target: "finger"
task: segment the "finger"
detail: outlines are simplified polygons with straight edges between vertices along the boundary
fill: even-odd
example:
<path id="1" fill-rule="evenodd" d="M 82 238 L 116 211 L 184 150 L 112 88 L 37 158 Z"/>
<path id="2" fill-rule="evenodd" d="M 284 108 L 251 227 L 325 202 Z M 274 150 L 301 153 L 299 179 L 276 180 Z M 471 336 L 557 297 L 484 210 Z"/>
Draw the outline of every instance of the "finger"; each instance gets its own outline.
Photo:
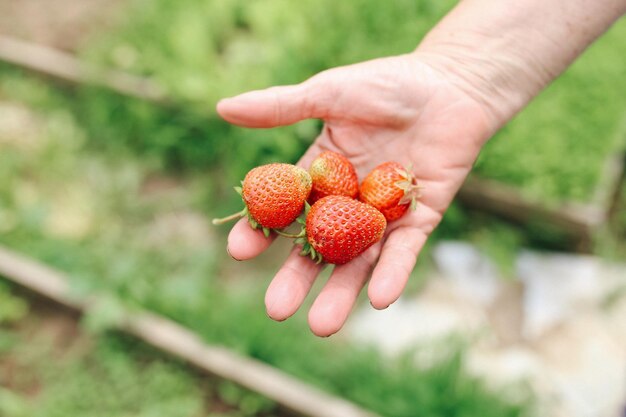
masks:
<path id="1" fill-rule="evenodd" d="M 380 251 L 380 245 L 375 245 L 356 259 L 346 264 L 335 267 L 334 271 L 315 301 L 309 312 L 308 318 L 309 326 L 315 335 L 325 337 L 332 335 L 341 329 L 354 305 L 358 296 L 368 277 Z"/>
<path id="2" fill-rule="evenodd" d="M 217 105 L 217 111 L 227 122 L 246 127 L 265 128 L 292 124 L 307 118 L 325 118 L 330 108 L 332 91 L 331 83 L 326 81 L 328 77 L 319 75 L 300 84 L 288 86 L 282 86 L 249 92 L 230 98 L 221 100 Z"/>
<path id="3" fill-rule="evenodd" d="M 274 236 L 266 238 L 261 230 L 252 229 L 248 222 L 247 218 L 243 218 L 236 223 L 231 230 L 228 237 L 227 250 L 231 257 L 237 260 L 245 260 L 253 258 L 259 255 L 269 247 L 273 241 Z"/>
<path id="4" fill-rule="evenodd" d="M 405 226 L 392 231 L 385 242 L 377 265 L 373 272 L 368 288 L 368 295 L 373 308 L 384 309 L 397 300 L 401 294 L 415 265 L 417 257 L 427 238 L 426 234 L 418 228 Z"/>
<path id="5" fill-rule="evenodd" d="M 310 258 L 299 255 L 301 247 L 294 247 L 287 259 L 270 284 L 266 292 L 265 300 L 266 310 L 269 317 L 277 321 L 282 321 L 293 315 L 301 305 L 309 292 L 317 276 L 323 268 L 323 265 L 314 263 Z"/>

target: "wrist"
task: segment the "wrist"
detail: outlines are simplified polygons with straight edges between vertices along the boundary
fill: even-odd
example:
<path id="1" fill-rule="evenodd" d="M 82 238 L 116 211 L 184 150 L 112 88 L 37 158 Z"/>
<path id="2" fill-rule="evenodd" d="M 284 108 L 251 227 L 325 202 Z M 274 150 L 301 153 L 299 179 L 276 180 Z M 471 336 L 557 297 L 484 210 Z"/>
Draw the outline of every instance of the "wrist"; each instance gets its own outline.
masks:
<path id="1" fill-rule="evenodd" d="M 626 0 L 556 0 L 547 4 L 539 0 L 522 0 L 513 3 L 496 0 L 463 0 L 424 39 L 414 53 L 421 60 L 455 84 L 484 108 L 496 129 L 502 126 L 558 75 L 592 42 L 626 11 Z"/>
<path id="2" fill-rule="evenodd" d="M 539 63 L 518 54 L 510 54 L 501 50 L 499 45 L 488 45 L 492 41 L 480 35 L 459 33 L 448 39 L 432 38 L 420 45 L 413 53 L 416 57 L 443 76 L 479 104 L 484 110 L 494 131 L 498 129 L 514 116 L 522 108 L 551 80 L 555 77 L 549 68 L 545 68 Z M 478 49 L 475 45 L 481 45 Z"/>

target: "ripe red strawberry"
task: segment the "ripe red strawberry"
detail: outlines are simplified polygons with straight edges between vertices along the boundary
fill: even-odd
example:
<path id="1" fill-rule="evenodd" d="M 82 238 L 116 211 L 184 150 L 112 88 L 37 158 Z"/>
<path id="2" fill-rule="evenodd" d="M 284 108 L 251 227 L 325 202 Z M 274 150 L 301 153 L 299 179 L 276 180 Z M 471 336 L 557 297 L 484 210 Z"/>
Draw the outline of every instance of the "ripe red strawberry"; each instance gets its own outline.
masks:
<path id="1" fill-rule="evenodd" d="M 360 186 L 359 195 L 359 200 L 376 208 L 383 214 L 388 222 L 393 221 L 401 217 L 406 213 L 408 209 L 415 210 L 419 196 L 419 187 L 413 174 L 397 162 L 385 162 L 375 168 L 369 173 Z"/>
<path id="2" fill-rule="evenodd" d="M 310 255 L 312 259 L 319 261 L 323 260 L 333 264 L 345 264 L 358 256 L 382 238 L 386 227 L 386 220 L 380 212 L 371 206 L 345 196 L 328 196 L 317 201 L 311 208 L 306 218 L 306 242 L 296 240 L 297 243 L 304 243 L 301 255 Z"/>
<path id="3" fill-rule="evenodd" d="M 356 172 L 349 160 L 342 155 L 331 151 L 325 151 L 318 156 L 311 164 L 309 171 L 313 182 L 312 189 L 309 199 L 309 204 L 314 204 L 317 200 L 330 195 L 344 195 L 352 198 L 356 198 L 358 191 L 358 180 Z"/>
<path id="4" fill-rule="evenodd" d="M 255 229 L 260 227 L 268 237 L 270 229 L 279 229 L 289 226 L 302 212 L 306 201 L 310 193 L 312 184 L 311 178 L 307 171 L 294 165 L 279 163 L 274 163 L 257 167 L 249 171 L 242 183 L 242 187 L 234 187 L 241 195 L 246 206 L 242 211 L 226 218 L 213 220 L 213 224 L 220 224 L 236 218 L 247 216 L 251 225 Z"/>

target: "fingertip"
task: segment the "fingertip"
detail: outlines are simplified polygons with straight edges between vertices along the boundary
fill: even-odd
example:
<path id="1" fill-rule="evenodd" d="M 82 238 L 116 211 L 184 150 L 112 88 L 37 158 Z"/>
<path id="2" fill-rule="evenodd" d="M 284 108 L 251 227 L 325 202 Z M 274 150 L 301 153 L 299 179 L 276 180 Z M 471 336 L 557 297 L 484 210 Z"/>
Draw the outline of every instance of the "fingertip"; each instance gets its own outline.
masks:
<path id="1" fill-rule="evenodd" d="M 216 109 L 217 113 L 223 117 L 223 115 L 227 109 L 228 108 L 228 104 L 230 100 L 230 98 L 226 98 L 219 100 L 216 105 Z"/>
<path id="2" fill-rule="evenodd" d="M 312 333 L 319 337 L 328 337 L 338 332 L 342 327 L 345 320 L 342 316 L 340 311 L 332 304 L 327 304 L 320 306 L 313 306 L 309 312 L 308 321 L 309 326 Z"/>
<path id="3" fill-rule="evenodd" d="M 361 290 L 369 275 L 372 266 L 378 257 L 379 247 L 375 245 L 363 254 L 349 263 L 335 268 L 329 279 L 311 307 L 308 317 L 309 327 L 314 334 L 321 337 L 327 337 L 339 331 L 347 320 Z"/>
<path id="4" fill-rule="evenodd" d="M 238 257 L 233 256 L 233 255 L 230 250 L 228 244 L 227 245 L 226 250 L 228 254 L 232 259 L 237 261 L 241 261 L 241 259 L 236 258 Z"/>
<path id="5" fill-rule="evenodd" d="M 231 257 L 237 260 L 247 260 L 256 257 L 271 245 L 273 238 L 266 238 L 261 230 L 255 230 L 250 227 L 246 219 L 240 219 L 233 227 L 228 237 L 227 250 Z"/>
<path id="6" fill-rule="evenodd" d="M 292 302 L 284 302 L 292 299 L 288 285 L 285 285 L 281 283 L 273 284 L 277 281 L 273 281 L 266 292 L 265 299 L 266 312 L 269 318 L 275 321 L 281 322 L 289 318 L 297 311 L 297 307 L 294 307 Z"/>
<path id="7" fill-rule="evenodd" d="M 245 125 L 246 123 L 245 113 L 247 112 L 247 106 L 238 99 L 239 95 L 234 97 L 222 99 L 217 103 L 216 108 L 217 113 L 225 120 L 231 123 L 239 125 Z"/>
<path id="8" fill-rule="evenodd" d="M 425 241 L 427 235 L 418 229 L 403 227 L 391 232 L 383 248 L 378 264 L 374 270 L 368 286 L 368 295 L 371 305 L 377 309 L 384 309 L 399 299 L 406 285 L 417 260 L 417 256 Z"/>
<path id="9" fill-rule="evenodd" d="M 246 92 L 236 96 L 220 100 L 216 105 L 216 109 L 219 115 L 228 122 L 241 126 L 254 128 L 269 127 L 275 126 L 278 122 L 275 120 L 276 112 L 276 103 L 275 96 L 270 89 L 266 90 L 258 90 Z"/>
<path id="10" fill-rule="evenodd" d="M 378 310 L 383 310 L 387 308 L 398 299 L 404 289 L 403 280 L 395 279 L 394 275 L 385 274 L 381 275 L 379 271 L 375 271 L 371 280 L 368 286 L 368 296 L 371 306 Z"/>
<path id="11" fill-rule="evenodd" d="M 386 301 L 379 299 L 370 296 L 370 304 L 374 309 L 379 310 L 384 310 L 388 308 L 391 304 L 392 303 L 387 303 Z"/>

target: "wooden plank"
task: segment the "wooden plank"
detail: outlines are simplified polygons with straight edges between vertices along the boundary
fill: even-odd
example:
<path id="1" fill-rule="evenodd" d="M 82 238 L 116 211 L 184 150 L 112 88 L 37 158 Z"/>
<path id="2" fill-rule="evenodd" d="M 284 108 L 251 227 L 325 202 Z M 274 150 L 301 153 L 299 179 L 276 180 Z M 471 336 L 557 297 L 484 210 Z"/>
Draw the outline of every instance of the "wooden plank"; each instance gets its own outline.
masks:
<path id="1" fill-rule="evenodd" d="M 127 314 L 119 325 L 119 329 L 171 355 L 181 359 L 202 371 L 230 380 L 242 386 L 259 393 L 289 409 L 306 416 L 315 417 L 377 417 L 377 415 L 361 408 L 353 403 L 326 393 L 260 361 L 242 356 L 223 347 L 208 344 L 190 330 L 166 318 L 150 313 Z M 0 246 L 0 275 L 14 283 L 32 292 L 78 312 L 86 313 L 99 303 L 97 298 L 81 299 L 71 294 L 68 278 L 62 273 Z"/>
<path id="2" fill-rule="evenodd" d="M 71 54 L 49 47 L 5 36 L 0 34 L 0 60 L 46 76 L 55 78 L 77 85 L 95 85 L 107 88 L 120 94 L 160 104 L 167 104 L 168 100 L 164 90 L 152 81 L 117 70 L 105 69 L 83 62 Z"/>
<path id="3" fill-rule="evenodd" d="M 594 199 L 599 207 L 606 209 L 607 214 L 607 218 L 611 216 L 611 211 L 615 203 L 619 196 L 622 182 L 626 173 L 626 154 L 620 152 L 615 154 L 607 161 L 604 170 L 603 180 L 597 188 Z"/>
<path id="4" fill-rule="evenodd" d="M 468 206 L 484 210 L 508 219 L 522 223 L 527 223 L 538 220 L 545 221 L 559 228 L 572 237 L 585 240 L 590 239 L 599 226 L 606 222 L 607 212 L 601 208 L 589 206 L 569 204 L 554 208 L 550 208 L 526 198 L 516 189 L 496 181 L 477 178 L 471 176 L 465 182 L 458 195 L 459 200 Z"/>
<path id="5" fill-rule="evenodd" d="M 626 156 L 626 113 L 625 113 L 617 130 L 616 135 L 617 151 L 609 157 L 603 167 L 599 183 L 592 199 L 592 203 L 599 207 L 606 208 L 608 211 L 612 207 L 624 176 Z"/>

